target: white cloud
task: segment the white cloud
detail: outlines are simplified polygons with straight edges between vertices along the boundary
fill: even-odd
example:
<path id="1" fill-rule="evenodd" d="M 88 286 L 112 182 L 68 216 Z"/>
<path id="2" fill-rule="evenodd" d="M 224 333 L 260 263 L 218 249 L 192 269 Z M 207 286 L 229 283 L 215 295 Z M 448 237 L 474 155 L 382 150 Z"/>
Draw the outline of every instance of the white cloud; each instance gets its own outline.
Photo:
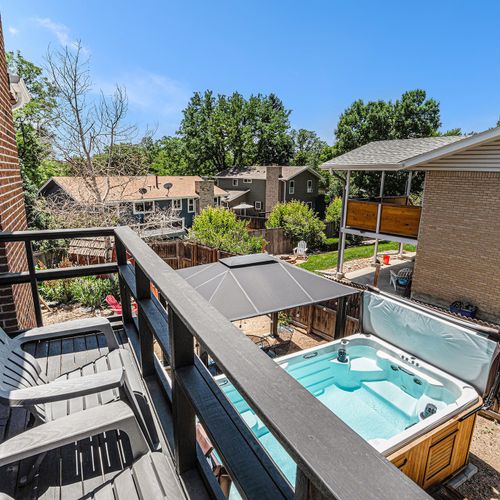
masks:
<path id="1" fill-rule="evenodd" d="M 10 26 L 8 28 L 8 32 L 13 36 L 17 36 L 15 35 L 19 34 L 19 30 L 16 28 L 12 26 Z"/>
<path id="2" fill-rule="evenodd" d="M 191 92 L 187 85 L 166 76 L 142 70 L 137 70 L 132 73 L 128 73 L 117 79 L 117 83 L 124 86 L 126 89 L 130 106 L 153 116 L 155 115 L 159 118 L 172 117 L 178 117 L 186 105 L 191 95 Z M 104 94 L 112 95 L 115 85 L 107 81 L 96 81 L 95 87 L 97 91 L 101 90 Z"/>
<path id="3" fill-rule="evenodd" d="M 66 25 L 56 22 L 49 18 L 35 18 L 36 22 L 42 27 L 46 29 L 52 33 L 63 47 L 77 48 L 79 41 L 71 37 L 70 30 Z M 87 48 L 81 45 L 81 50 L 84 54 L 89 52 Z"/>

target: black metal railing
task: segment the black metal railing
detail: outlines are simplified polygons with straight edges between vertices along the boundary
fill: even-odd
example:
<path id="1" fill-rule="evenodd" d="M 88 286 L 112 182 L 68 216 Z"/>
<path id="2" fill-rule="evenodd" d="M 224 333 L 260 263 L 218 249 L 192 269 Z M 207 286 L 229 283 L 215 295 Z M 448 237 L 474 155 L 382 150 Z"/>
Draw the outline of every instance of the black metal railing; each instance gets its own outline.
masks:
<path id="1" fill-rule="evenodd" d="M 118 271 L 119 275 L 124 329 L 132 340 L 144 379 L 158 381 L 171 406 L 171 420 L 162 422 L 166 433 L 170 433 L 174 459 L 178 474 L 186 481 L 196 471 L 203 476 L 211 497 L 221 497 L 205 458 L 197 445 L 196 432 L 197 421 L 201 423 L 238 490 L 244 498 L 386 498 L 429 498 L 418 486 L 405 476 L 259 349 L 202 297 L 129 228 L 121 227 L 114 230 L 77 230 L 61 236 L 45 232 L 0 234 L 0 241 L 30 241 L 51 238 L 111 235 L 115 237 L 117 263 L 109 266 L 108 272 Z M 195 354 L 195 342 L 204 347 L 297 465 L 297 479 L 294 489 L 290 486 Z M 31 269 L 26 273 L 8 273 L 0 276 L 2 284 L 32 283 L 32 292 L 39 280 L 69 277 L 68 272 L 103 274 L 100 265 L 49 271 L 49 275 Z M 170 367 L 171 381 L 153 352 L 155 339 Z M 135 298 L 138 308 L 137 315 L 132 315 L 131 298 Z M 21 274 L 24 281 L 15 281 Z"/>

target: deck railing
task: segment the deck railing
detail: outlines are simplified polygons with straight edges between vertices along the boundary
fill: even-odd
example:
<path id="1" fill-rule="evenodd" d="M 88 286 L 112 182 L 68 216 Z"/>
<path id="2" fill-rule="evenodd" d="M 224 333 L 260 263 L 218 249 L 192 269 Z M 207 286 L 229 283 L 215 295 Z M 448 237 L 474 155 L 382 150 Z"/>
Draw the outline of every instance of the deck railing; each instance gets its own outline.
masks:
<path id="1" fill-rule="evenodd" d="M 419 228 L 421 212 L 421 207 L 401 204 L 399 199 L 393 200 L 384 200 L 381 204 L 379 201 L 357 200 L 349 199 L 347 205 L 347 210 L 346 227 L 350 228 L 374 233 L 400 236 L 410 238 L 417 238 Z"/>
<path id="2" fill-rule="evenodd" d="M 428 498 L 426 494 L 276 364 L 205 300 L 129 228 L 99 229 L 49 232 L 45 231 L 8 233 L 0 233 L 0 242 L 25 241 L 27 251 L 35 240 L 93 236 L 115 236 L 117 264 L 88 266 L 42 271 L 31 269 L 26 273 L 6 273 L 0 276 L 0 285 L 31 282 L 34 301 L 37 281 L 119 271 L 124 328 L 134 346 L 144 379 L 158 381 L 171 407 L 171 416 L 162 416 L 162 424 L 173 449 L 174 462 L 181 478 L 186 483 L 197 474 L 202 476 L 206 487 L 213 498 L 223 498 L 196 440 L 196 425 L 197 419 L 203 426 L 235 485 L 244 498 L 338 498 L 342 499 L 375 498 L 395 499 L 406 498 Z M 294 489 L 289 485 L 195 354 L 195 342 L 204 347 L 297 465 L 297 479 Z M 171 369 L 171 383 L 153 351 L 155 339 Z M 130 304 L 131 296 L 138 304 L 138 314 L 133 316 Z M 158 291 L 158 298 L 151 292 L 152 286 Z M 160 417 L 164 414 L 158 406 Z"/>

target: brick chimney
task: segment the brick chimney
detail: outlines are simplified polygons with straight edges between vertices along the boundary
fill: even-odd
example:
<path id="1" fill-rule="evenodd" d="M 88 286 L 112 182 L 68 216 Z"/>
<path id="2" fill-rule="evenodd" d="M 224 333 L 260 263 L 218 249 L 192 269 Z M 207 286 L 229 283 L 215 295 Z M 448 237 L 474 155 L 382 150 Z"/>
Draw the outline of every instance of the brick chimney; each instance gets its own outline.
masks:
<path id="1" fill-rule="evenodd" d="M 1 132 L 0 137 L 0 231 L 14 231 L 27 229 L 23 189 L 19 170 L 18 155 L 12 113 L 12 103 L 5 54 L 2 26 L 0 20 L 0 128 Z M 12 331 L 22 328 L 29 328 L 35 326 L 35 320 L 34 311 L 29 284 L 19 284 L 11 286 L 0 287 L 0 326 L 7 331 Z M 7 272 L 19 272 L 28 270 L 23 243 L 0 243 L 0 273 Z"/>
<path id="2" fill-rule="evenodd" d="M 205 180 L 195 181 L 195 192 L 199 195 L 199 199 L 197 205 L 197 213 L 199 214 L 206 207 L 214 205 L 214 187 L 215 183 L 214 180 Z"/>
<path id="3" fill-rule="evenodd" d="M 266 179 L 265 202 L 264 211 L 267 213 L 271 212 L 273 208 L 280 200 L 280 180 L 282 173 L 282 166 L 266 166 Z"/>

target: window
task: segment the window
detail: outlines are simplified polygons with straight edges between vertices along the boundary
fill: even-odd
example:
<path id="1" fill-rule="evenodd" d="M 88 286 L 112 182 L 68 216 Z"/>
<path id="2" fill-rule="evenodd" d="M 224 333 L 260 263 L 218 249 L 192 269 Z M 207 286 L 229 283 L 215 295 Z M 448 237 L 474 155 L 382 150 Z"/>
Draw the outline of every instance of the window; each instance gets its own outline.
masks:
<path id="1" fill-rule="evenodd" d="M 243 183 L 249 184 L 252 183 L 252 179 L 243 179 Z"/>
<path id="2" fill-rule="evenodd" d="M 313 191 L 313 182 L 310 178 L 308 181 L 307 179 L 307 193 L 312 193 Z"/>
<path id="3" fill-rule="evenodd" d="M 188 212 L 190 213 L 194 213 L 195 211 L 195 199 L 191 198 L 189 198 L 188 201 Z"/>
<path id="4" fill-rule="evenodd" d="M 220 206 L 221 202 L 221 201 L 220 197 L 216 197 L 215 199 L 214 197 L 214 204 L 216 207 Z"/>
<path id="5" fill-rule="evenodd" d="M 182 208 L 182 200 L 180 199 L 176 199 L 172 200 L 172 208 L 176 210 L 181 210 Z"/>
<path id="6" fill-rule="evenodd" d="M 238 179 L 232 179 L 232 186 L 234 187 L 238 186 Z"/>
<path id="7" fill-rule="evenodd" d="M 312 203 L 313 202 L 309 201 L 305 203 L 307 204 L 306 205 L 310 208 L 312 209 Z"/>
<path id="8" fill-rule="evenodd" d="M 255 201 L 254 204 L 255 210 L 262 210 L 262 202 L 260 201 Z"/>
<path id="9" fill-rule="evenodd" d="M 290 180 L 289 183 L 289 194 L 294 194 L 295 192 L 295 182 L 294 180 Z"/>
<path id="10" fill-rule="evenodd" d="M 143 201 L 139 202 L 134 202 L 133 207 L 133 213 L 136 214 L 141 214 L 152 213 L 154 210 L 154 202 L 152 201 Z"/>

